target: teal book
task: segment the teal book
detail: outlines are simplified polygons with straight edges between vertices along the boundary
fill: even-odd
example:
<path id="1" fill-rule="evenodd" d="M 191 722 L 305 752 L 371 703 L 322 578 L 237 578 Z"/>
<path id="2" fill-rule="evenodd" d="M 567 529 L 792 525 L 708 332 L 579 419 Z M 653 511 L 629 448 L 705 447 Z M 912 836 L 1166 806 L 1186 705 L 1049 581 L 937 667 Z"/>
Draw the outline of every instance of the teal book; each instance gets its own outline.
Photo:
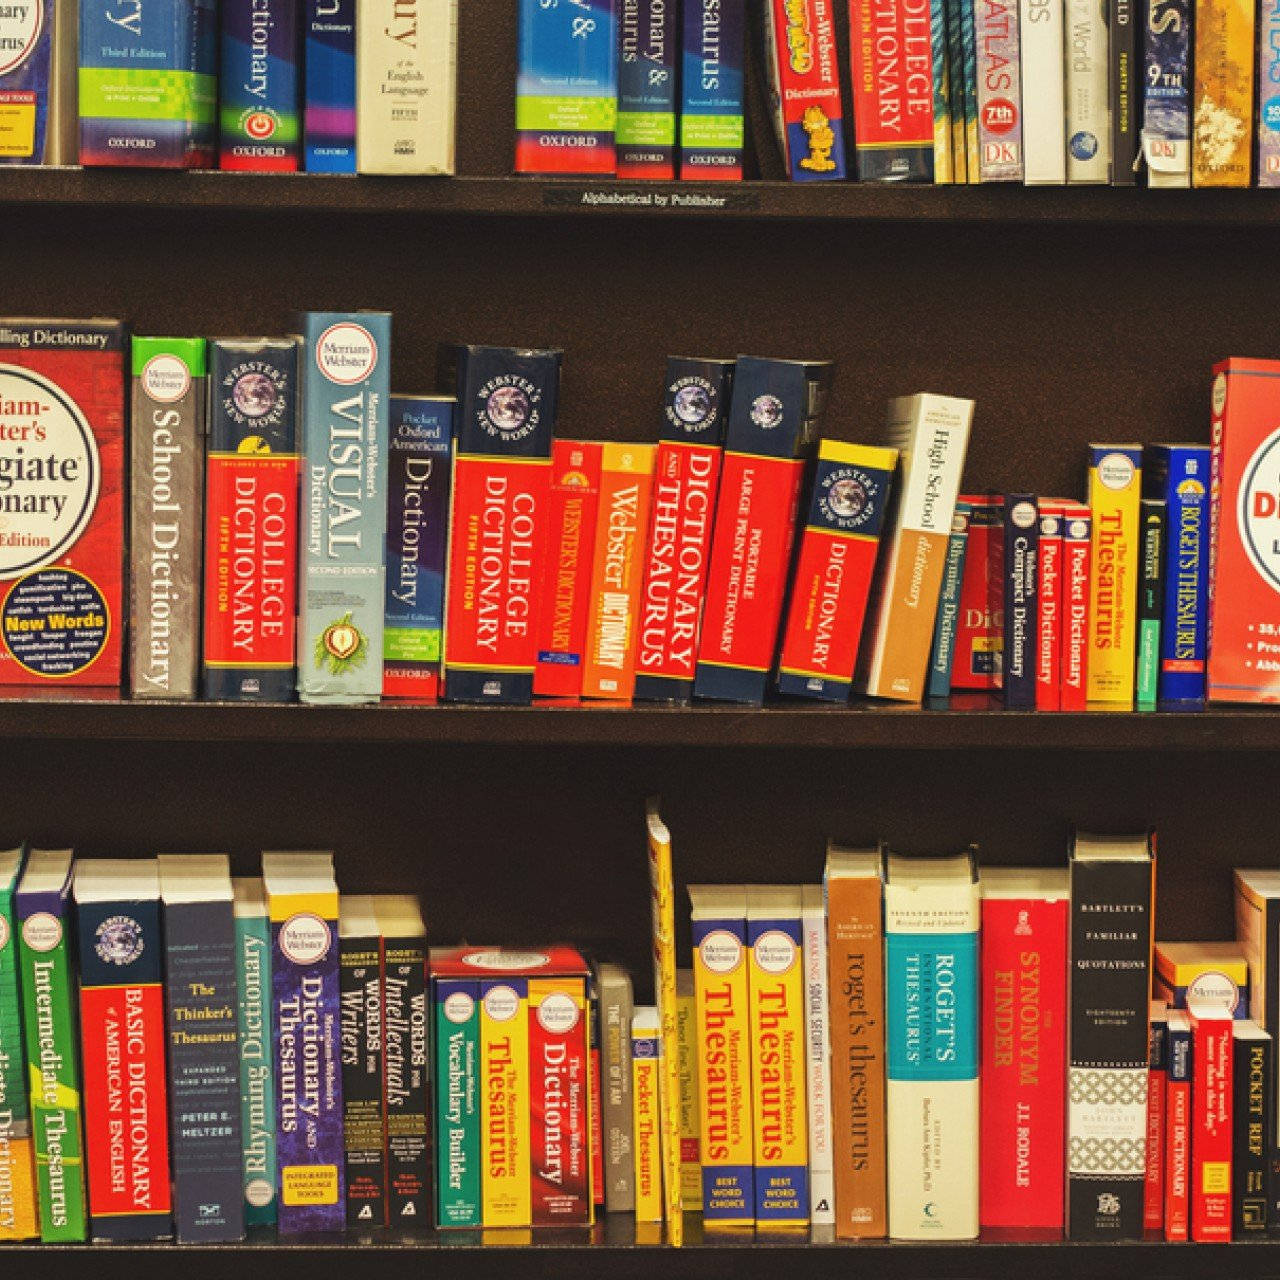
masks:
<path id="1" fill-rule="evenodd" d="M 935 624 L 926 693 L 929 699 L 950 697 L 955 641 L 960 614 L 960 603 L 967 547 L 969 521 L 972 510 L 970 503 L 958 501 L 953 518 Z"/>
<path id="2" fill-rule="evenodd" d="M 437 1224 L 442 1228 L 481 1227 L 479 1076 L 479 983 L 453 979 L 439 979 L 433 982 L 435 1028 L 436 1096 Z"/>

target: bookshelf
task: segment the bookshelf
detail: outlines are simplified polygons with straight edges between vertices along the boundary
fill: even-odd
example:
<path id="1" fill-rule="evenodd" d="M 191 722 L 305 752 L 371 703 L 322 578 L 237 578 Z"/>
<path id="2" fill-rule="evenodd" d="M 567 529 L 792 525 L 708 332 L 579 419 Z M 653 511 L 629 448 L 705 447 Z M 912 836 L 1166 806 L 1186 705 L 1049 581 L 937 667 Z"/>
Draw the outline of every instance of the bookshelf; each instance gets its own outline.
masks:
<path id="1" fill-rule="evenodd" d="M 462 0 L 458 179 L 438 180 L 0 169 L 0 262 L 8 314 L 129 316 L 142 332 L 274 332 L 300 307 L 390 308 L 396 390 L 427 391 L 441 339 L 565 346 L 562 433 L 652 440 L 662 359 L 670 353 L 831 357 L 839 366 L 825 429 L 842 438 L 870 439 L 892 394 L 928 388 L 978 400 L 967 485 L 1079 493 L 1087 440 L 1205 438 L 1210 362 L 1227 354 L 1274 354 L 1274 290 L 1265 266 L 1280 208 L 1270 192 L 795 187 L 779 182 L 761 101 L 751 102 L 752 180 L 736 188 L 511 179 L 515 34 L 511 0 Z M 490 709 L 154 706 L 72 695 L 0 700 L 3 838 L 70 842 L 88 856 L 227 849 L 239 874 L 262 847 L 335 848 L 345 888 L 421 893 L 432 938 L 535 944 L 557 933 L 627 963 L 646 987 L 649 915 L 640 812 L 645 794 L 661 792 L 681 880 L 816 880 L 828 834 L 938 853 L 975 838 L 990 863 L 1060 862 L 1071 825 L 1160 830 L 1159 928 L 1163 937 L 1229 937 L 1231 867 L 1276 860 L 1271 822 L 1280 721 L 1271 711 L 1035 716 L 958 703 L 948 712 L 895 708 Z M 827 1275 L 860 1261 L 884 1277 L 1127 1276 L 1150 1266 L 1169 1277 L 1269 1276 L 1278 1270 L 1272 1247 L 1059 1244 L 857 1245 L 852 1255 L 788 1241 L 701 1241 L 679 1257 L 639 1248 L 629 1219 L 571 1239 L 374 1241 L 394 1267 L 407 1253 L 460 1277 L 699 1276 Z M 340 1276 L 360 1241 L 273 1246 L 268 1263 L 279 1280 Z M 3 1252 L 60 1280 L 85 1280 L 102 1251 L 44 1246 Z M 724 198 L 725 208 L 584 204 L 581 194 L 661 191 Z M 197 1279 L 264 1256 L 254 1240 L 240 1248 L 182 1250 L 181 1264 Z M 143 1280 L 174 1267 L 174 1246 L 114 1249 Z"/>

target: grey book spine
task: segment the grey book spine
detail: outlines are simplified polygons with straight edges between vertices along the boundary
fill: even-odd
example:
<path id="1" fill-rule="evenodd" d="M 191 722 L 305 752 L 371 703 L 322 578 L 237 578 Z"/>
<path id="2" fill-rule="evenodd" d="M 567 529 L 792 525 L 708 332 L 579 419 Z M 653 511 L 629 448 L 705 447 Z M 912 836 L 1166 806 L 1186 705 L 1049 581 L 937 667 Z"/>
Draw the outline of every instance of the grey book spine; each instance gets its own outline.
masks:
<path id="1" fill-rule="evenodd" d="M 634 1003 L 630 976 L 616 965 L 600 965 L 599 977 L 602 1042 L 602 1093 L 605 1206 L 607 1212 L 634 1211 L 635 1203 L 631 1039 L 630 1032 Z"/>

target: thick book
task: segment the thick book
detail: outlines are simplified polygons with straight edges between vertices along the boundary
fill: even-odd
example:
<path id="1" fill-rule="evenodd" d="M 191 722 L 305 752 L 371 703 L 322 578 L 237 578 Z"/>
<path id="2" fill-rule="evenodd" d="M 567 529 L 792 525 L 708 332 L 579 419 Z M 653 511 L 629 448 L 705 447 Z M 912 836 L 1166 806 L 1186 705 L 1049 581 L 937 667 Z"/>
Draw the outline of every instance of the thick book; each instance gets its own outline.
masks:
<path id="1" fill-rule="evenodd" d="M 1064 711 L 1083 711 L 1087 708 L 1092 585 L 1092 539 L 1093 519 L 1091 510 L 1082 504 L 1067 504 L 1063 524 L 1063 614 L 1061 652 L 1060 709 Z"/>
<path id="2" fill-rule="evenodd" d="M 1254 142 L 1255 35 L 1257 7 L 1246 0 L 1195 0 L 1194 9 L 1192 172 L 1193 187 L 1249 187 L 1251 178 Z"/>
<path id="3" fill-rule="evenodd" d="M 1262 5 L 1257 12 L 1257 61 L 1256 71 L 1258 88 L 1254 118 L 1256 137 L 1256 156 L 1255 185 L 1264 188 L 1280 187 L 1280 98 L 1276 93 L 1276 86 L 1280 81 L 1280 11 Z"/>
<path id="4" fill-rule="evenodd" d="M 1142 41 L 1143 63 L 1143 87 L 1141 148 L 1147 171 L 1147 185 L 1152 188 L 1188 188 L 1191 184 L 1191 136 L 1192 102 L 1191 52 L 1193 0 L 1162 0 L 1145 6 Z"/>
<path id="5" fill-rule="evenodd" d="M 1061 1231 L 1064 1221 L 1065 1145 L 1063 1100 L 1066 1086 L 1067 957 L 1069 917 L 1069 884 L 1066 870 L 988 867 L 981 873 L 981 1173 L 979 1211 L 982 1228 L 1047 1229 Z"/>
<path id="6" fill-rule="evenodd" d="M 1039 531 L 1037 557 L 1036 605 L 1037 609 L 1035 675 L 1035 708 L 1042 711 L 1060 710 L 1061 694 L 1062 639 L 1064 602 L 1063 555 L 1063 530 L 1066 504 L 1050 499 L 1040 499 L 1039 504 Z"/>
<path id="7" fill-rule="evenodd" d="M 1036 706 L 1039 653 L 1038 636 L 1038 573 L 1040 517 L 1037 498 L 1030 494 L 1008 494 L 1005 499 L 1004 588 L 1003 695 L 1005 708 L 1031 711 Z"/>
<path id="8" fill-rule="evenodd" d="M 631 1049 L 629 1029 L 634 1006 L 632 982 L 627 971 L 615 964 L 600 964 L 598 970 L 601 1016 L 603 1132 L 605 1208 L 607 1212 L 631 1212 L 635 1206 Z"/>
<path id="9" fill-rule="evenodd" d="M 6 57 L 0 72 L 0 100 L 6 108 L 0 119 L 0 165 L 53 165 L 74 163 L 75 155 L 61 155 L 59 132 L 54 116 L 54 101 L 61 89 L 70 88 L 75 78 L 74 53 L 67 59 L 64 26 L 72 26 L 74 45 L 75 4 L 19 5 L 8 12 L 5 22 Z M 61 44 L 64 56 L 59 60 L 55 53 Z M 55 42 L 55 33 L 63 39 Z"/>
<path id="10" fill-rule="evenodd" d="M 886 1020 L 886 1109 L 889 1236 L 901 1240 L 960 1240 L 976 1238 L 979 1228 L 979 1111 L 978 1038 L 980 897 L 972 849 L 953 856 L 934 858 L 887 856 L 884 889 Z"/>
<path id="11" fill-rule="evenodd" d="M 1189 1010 L 1193 1053 L 1190 1205 L 1191 1239 L 1198 1242 L 1228 1242 L 1231 1238 L 1232 1223 L 1233 1065 L 1233 1018 L 1214 1008 L 1202 1015 L 1193 1008 Z"/>
<path id="12" fill-rule="evenodd" d="M 1140 571 L 1140 507 L 1142 455 L 1141 445 L 1090 444 L 1089 449 L 1088 490 L 1092 519 L 1090 618 L 1090 642 L 1087 669 L 1087 699 L 1093 702 L 1130 706 L 1134 700 L 1138 586 Z"/>
<path id="13" fill-rule="evenodd" d="M 1023 90 L 1019 0 L 985 0 L 974 5 L 978 60 L 979 182 L 1020 182 L 1024 180 L 1023 121 Z M 1040 87 L 1027 84 L 1028 90 L 1038 91 Z"/>
<path id="14" fill-rule="evenodd" d="M 232 882 L 236 945 L 238 1028 L 241 1112 L 241 1165 L 243 1209 L 245 1226 L 274 1226 L 277 1220 L 278 1168 L 276 1149 L 276 1097 L 273 1068 L 271 941 L 265 890 L 261 879 L 234 877 Z"/>
<path id="15" fill-rule="evenodd" d="M 225 170 L 292 172 L 302 168 L 302 114 L 303 0 L 221 0 L 219 7 L 220 26 L 219 107 L 219 144 L 218 167 Z"/>
<path id="16" fill-rule="evenodd" d="M 1065 67 L 1066 113 L 1067 180 L 1069 184 L 1107 184 L 1111 171 L 1111 134 L 1109 110 L 1109 37 L 1107 0 L 1065 0 L 1065 16 L 1070 54 Z"/>
<path id="17" fill-rule="evenodd" d="M 238 946 L 232 882 L 227 854 L 206 855 L 162 855 L 158 861 L 164 916 L 169 1095 L 176 1235 L 182 1243 L 235 1242 L 245 1235 L 245 1191 L 242 1166 L 244 1148 L 238 1006 Z"/>
<path id="18" fill-rule="evenodd" d="M 1144 1232 L 1162 1232 L 1164 1228 L 1167 1108 L 1168 1094 L 1168 1011 L 1164 1001 L 1155 1000 L 1151 1003 L 1144 1189 Z"/>
<path id="19" fill-rule="evenodd" d="M 1250 1018 L 1250 970 L 1246 947 L 1240 943 L 1157 942 L 1154 953 L 1153 991 L 1156 997 L 1165 1000 L 1170 1007 L 1208 1012 L 1217 1011 L 1241 1020 Z"/>
<path id="20" fill-rule="evenodd" d="M 1002 660 L 1004 591 L 1003 566 L 1003 499 L 996 495 L 964 494 L 958 498 L 969 508 L 969 524 L 951 681 L 953 690 L 976 690 L 988 692 L 1000 688 Z"/>
<path id="21" fill-rule="evenodd" d="M 968 182 L 965 97 L 965 67 L 963 37 L 963 19 L 960 11 L 963 6 L 958 0 L 943 0 L 943 21 L 946 33 L 947 109 L 951 133 L 950 142 L 953 183 L 964 184 Z M 935 6 L 934 27 L 936 76 L 936 35 L 937 19 Z M 938 154 L 937 137 L 935 128 L 935 163 Z"/>
<path id="22" fill-rule="evenodd" d="M 207 359 L 204 338 L 133 338 L 131 344 L 132 390 L 130 492 L 130 569 L 129 692 L 132 698 L 193 701 L 198 697 L 200 652 Z"/>
<path id="23" fill-rule="evenodd" d="M 1140 559 L 1137 611 L 1137 652 L 1135 662 L 1135 705 L 1138 710 L 1154 710 L 1157 703 L 1160 661 L 1166 538 L 1166 508 L 1163 499 L 1142 498 L 1139 521 Z"/>
<path id="24" fill-rule="evenodd" d="M 1190 1019 L 1184 1010 L 1169 1010 L 1167 1016 L 1166 1146 L 1165 1162 L 1164 1237 L 1168 1242 L 1189 1240 L 1192 1110 L 1192 1049 Z"/>
<path id="25" fill-rule="evenodd" d="M 740 357 L 736 364 L 712 543 L 694 689 L 695 697 L 761 706 L 773 670 L 805 464 L 823 412 L 833 372 L 830 363 Z"/>
<path id="26" fill-rule="evenodd" d="M 731 361 L 668 357 L 639 619 L 635 692 L 636 700 L 686 703 L 692 696 L 716 505 L 735 363 Z"/>
<path id="27" fill-rule="evenodd" d="M 13 897 L 25 862 L 25 847 L 0 852 L 0 1240 L 30 1240 L 39 1236 L 30 1096 L 27 1084 L 18 955 L 19 943 Z"/>
<path id="28" fill-rule="evenodd" d="M 433 977 L 431 981 L 434 1016 L 434 1129 L 436 1136 L 436 1224 L 440 1229 L 481 1227 L 480 1107 L 483 1086 L 480 1069 L 479 1012 L 480 984 L 474 979 Z"/>
<path id="29" fill-rule="evenodd" d="M 1063 185 L 1066 181 L 1066 141 L 1064 135 L 1066 40 L 1065 6 L 1052 0 L 1020 0 L 1019 11 L 1022 70 L 1022 116 L 1024 180 L 1026 185 Z"/>
<path id="30" fill-rule="evenodd" d="M 1135 186 L 1139 151 L 1139 69 L 1140 31 L 1139 18 L 1142 8 L 1132 0 L 1107 0 L 1109 33 L 1109 106 L 1111 122 L 1111 185 L 1116 186 Z"/>
<path id="31" fill-rule="evenodd" d="M 342 1088 L 340 1054 L 339 994 L 338 895 L 331 852 L 267 852 L 261 858 L 271 932 L 273 1066 L 277 1090 L 277 1154 L 279 1169 L 278 1227 L 282 1235 L 293 1236 L 345 1230 Z"/>
<path id="32" fill-rule="evenodd" d="M 297 338 L 212 339 L 209 348 L 209 432 L 206 478 L 202 686 L 204 698 L 212 700 L 289 701 L 295 697 L 298 521 L 300 368 Z"/>
<path id="33" fill-rule="evenodd" d="M 441 349 L 442 388 L 458 400 L 451 502 L 449 559 L 446 582 L 445 697 L 454 702 L 525 704 L 531 702 L 538 649 L 536 596 L 551 535 L 550 502 L 552 439 L 556 416 L 562 352 L 461 345 Z"/>
<path id="34" fill-rule="evenodd" d="M 950 695 L 960 617 L 971 508 L 967 502 L 957 501 L 946 557 L 930 654 L 926 696 L 931 699 L 943 699 Z"/>
<path id="35" fill-rule="evenodd" d="M 165 1054 L 165 980 L 167 939 L 162 941 L 158 863 L 153 859 L 78 859 L 74 874 L 79 970 L 79 1008 L 83 1039 L 84 1135 L 91 1237 L 96 1241 L 164 1240 L 173 1234 Z M 182 979 L 170 974 L 170 991 Z"/>
<path id="36" fill-rule="evenodd" d="M 869 696 L 918 703 L 924 695 L 929 654 L 950 531 L 964 465 L 974 405 L 970 400 L 925 394 L 891 400 L 882 443 L 899 451 L 898 497 L 885 548 L 879 562 L 860 646 L 855 688 Z"/>
<path id="37" fill-rule="evenodd" d="M 661 1069 L 661 1041 L 659 1016 L 655 1006 L 638 1006 L 634 1011 L 631 1030 L 632 1092 L 634 1146 L 635 1220 L 637 1224 L 663 1222 L 663 1201 L 659 1077 Z"/>
<path id="38" fill-rule="evenodd" d="M 298 616 L 298 690 L 301 701 L 324 704 L 376 702 L 382 695 L 382 655 L 384 646 L 391 328 L 389 312 L 311 312 L 297 318 L 303 338 L 302 492 Z"/>
<path id="39" fill-rule="evenodd" d="M 1271 1226 L 1271 1170 L 1269 1146 L 1275 1132 L 1276 1116 L 1273 1036 L 1251 1020 L 1233 1022 L 1233 1071 L 1232 1094 L 1233 1132 L 1232 1159 L 1232 1238 L 1238 1240 L 1265 1239 Z"/>
<path id="40" fill-rule="evenodd" d="M 532 1220 L 530 1079 L 529 1060 L 528 977 L 518 969 L 498 980 L 481 972 L 480 1033 L 483 1090 L 481 1110 L 481 1168 L 482 1224 L 486 1227 L 529 1227 Z M 433 974 L 449 973 L 433 956 Z"/>
<path id="41" fill-rule="evenodd" d="M 827 915 L 822 885 L 805 885 L 801 891 L 802 954 L 804 970 L 805 1060 L 808 1131 L 810 1218 L 814 1226 L 832 1226 L 835 1222 L 835 1205 L 833 1149 L 834 1134 L 831 1110 L 832 1088 Z"/>
<path id="42" fill-rule="evenodd" d="M 302 166 L 307 172 L 348 173 L 356 172 L 356 17 L 358 8 L 354 0 L 306 0 L 303 17 L 304 71 L 302 98 L 303 145 Z"/>
<path id="43" fill-rule="evenodd" d="M 1134 1240 L 1142 1238 L 1153 902 L 1155 873 L 1154 840 L 1150 834 L 1114 837 L 1075 833 L 1071 851 L 1070 1016 L 1067 1127 L 1067 1230 L 1069 1239 Z"/>
<path id="44" fill-rule="evenodd" d="M 831 1054 L 833 1162 L 837 1238 L 844 1239 L 876 1239 L 887 1235 L 885 1104 L 885 1041 L 882 850 L 857 850 L 829 844 L 823 879 L 827 910 Z"/>
<path id="45" fill-rule="evenodd" d="M 679 176 L 684 181 L 739 181 L 743 176 L 746 0 L 679 0 L 682 16 L 681 34 L 682 64 L 679 136 Z"/>
<path id="46" fill-rule="evenodd" d="M 616 134 L 617 176 L 621 178 L 670 180 L 676 177 L 679 77 L 679 7 L 668 0 L 639 0 L 621 5 L 618 15 L 619 49 Z"/>

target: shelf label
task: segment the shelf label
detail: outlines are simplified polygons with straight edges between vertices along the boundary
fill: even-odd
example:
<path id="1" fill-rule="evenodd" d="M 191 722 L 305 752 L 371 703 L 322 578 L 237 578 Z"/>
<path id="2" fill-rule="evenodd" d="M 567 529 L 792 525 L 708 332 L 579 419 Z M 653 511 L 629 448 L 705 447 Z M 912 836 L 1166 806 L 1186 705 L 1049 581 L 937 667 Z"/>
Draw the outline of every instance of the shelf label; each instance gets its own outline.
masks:
<path id="1" fill-rule="evenodd" d="M 629 185 L 553 186 L 543 192 L 543 202 L 546 207 L 628 208 L 661 209 L 675 212 L 694 211 L 709 212 L 757 210 L 761 205 L 758 193 L 740 190 L 710 192 L 703 190 L 684 190 L 677 184 L 665 184 L 659 187 L 633 186 Z"/>

